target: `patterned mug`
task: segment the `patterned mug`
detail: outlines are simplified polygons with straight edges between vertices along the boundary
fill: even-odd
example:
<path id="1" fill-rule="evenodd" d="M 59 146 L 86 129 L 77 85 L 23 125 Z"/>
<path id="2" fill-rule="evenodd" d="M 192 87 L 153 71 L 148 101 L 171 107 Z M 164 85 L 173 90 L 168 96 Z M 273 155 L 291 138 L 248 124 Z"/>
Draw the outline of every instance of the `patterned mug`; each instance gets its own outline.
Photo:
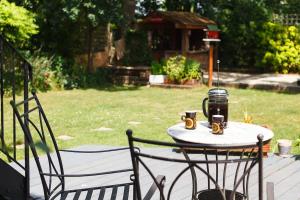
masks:
<path id="1" fill-rule="evenodd" d="M 212 133 L 215 134 L 219 134 L 217 135 L 223 134 L 224 128 L 225 127 L 224 124 L 224 116 L 222 115 L 213 115 L 212 118 Z"/>
<path id="2" fill-rule="evenodd" d="M 185 122 L 185 128 L 188 129 L 195 129 L 197 124 L 196 113 L 195 111 L 187 111 L 184 113 L 186 114 L 181 116 L 181 120 Z"/>

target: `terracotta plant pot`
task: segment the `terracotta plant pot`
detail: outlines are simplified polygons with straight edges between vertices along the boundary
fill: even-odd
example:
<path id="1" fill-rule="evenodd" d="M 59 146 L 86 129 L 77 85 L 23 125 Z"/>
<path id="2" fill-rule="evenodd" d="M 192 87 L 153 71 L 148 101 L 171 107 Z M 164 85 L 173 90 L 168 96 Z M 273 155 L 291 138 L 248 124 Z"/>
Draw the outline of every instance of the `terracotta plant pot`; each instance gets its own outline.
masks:
<path id="1" fill-rule="evenodd" d="M 291 140 L 283 139 L 279 139 L 278 141 L 277 139 L 278 146 L 279 156 L 288 156 L 290 153 L 291 148 L 292 144 L 292 141 Z"/>
<path id="2" fill-rule="evenodd" d="M 200 81 L 196 79 L 190 79 L 192 80 L 187 80 L 182 83 L 182 84 L 187 85 L 193 85 L 200 84 Z"/>

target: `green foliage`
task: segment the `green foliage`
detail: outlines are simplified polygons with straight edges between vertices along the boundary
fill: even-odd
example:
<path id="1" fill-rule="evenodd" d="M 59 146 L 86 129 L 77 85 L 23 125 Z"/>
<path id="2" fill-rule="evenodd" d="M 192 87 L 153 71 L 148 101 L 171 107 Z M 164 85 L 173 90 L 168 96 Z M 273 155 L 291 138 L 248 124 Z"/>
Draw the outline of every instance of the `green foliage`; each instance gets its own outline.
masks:
<path id="1" fill-rule="evenodd" d="M 32 49 L 36 49 L 36 46 L 51 55 L 52 54 L 59 55 L 72 60 L 78 53 L 78 51 L 86 51 L 88 40 L 87 35 L 92 34 L 96 26 L 105 25 L 108 23 L 113 23 L 119 25 L 123 23 L 122 5 L 122 1 L 116 0 L 112 0 L 106 1 L 102 0 L 98 1 L 90 0 L 74 0 L 70 1 L 60 0 L 43 1 L 37 0 L 10 0 L 17 4 L 25 7 L 35 13 L 36 13 L 36 20 L 41 30 L 34 39 Z"/>
<path id="2" fill-rule="evenodd" d="M 97 70 L 96 71 L 92 73 L 88 73 L 85 67 L 81 65 L 76 64 L 71 61 L 67 61 L 70 62 L 65 64 L 68 66 L 68 70 L 64 70 L 64 73 L 66 77 L 66 81 L 64 87 L 65 89 L 82 88 L 86 88 L 91 87 L 96 88 L 100 86 L 106 85 L 110 82 L 111 74 L 112 74 L 111 69 L 105 68 L 97 68 Z"/>
<path id="3" fill-rule="evenodd" d="M 299 54 L 296 40 L 293 34 L 295 35 L 295 30 L 289 31 L 283 27 L 270 23 L 273 14 L 292 13 L 299 13 L 300 3 L 298 0 L 288 0 L 283 2 L 276 0 L 259 0 L 255 1 L 243 0 L 235 0 L 231 1 L 223 0 L 219 0 L 215 1 L 205 1 L 201 2 L 202 8 L 202 14 L 207 17 L 214 20 L 218 23 L 221 30 L 221 35 L 220 54 L 223 65 L 226 65 L 231 68 L 235 67 L 239 68 L 244 67 L 255 67 L 259 70 L 263 69 L 284 73 L 297 71 L 299 59 L 296 58 Z"/>
<path id="4" fill-rule="evenodd" d="M 275 71 L 281 73 L 300 72 L 300 31 L 298 27 L 292 26 L 283 26 L 279 24 L 275 24 L 270 22 L 264 25 L 264 29 L 259 34 L 259 39 L 261 47 L 259 52 L 257 61 L 259 66 L 269 66 Z"/>
<path id="5" fill-rule="evenodd" d="M 32 86 L 37 89 L 41 91 L 56 90 L 69 89 L 78 88 L 97 87 L 100 85 L 104 85 L 108 83 L 111 76 L 111 71 L 108 69 L 98 69 L 93 73 L 88 73 L 84 66 L 75 64 L 72 60 L 66 60 L 59 56 L 48 56 L 43 54 L 38 51 L 28 58 L 30 62 L 33 66 L 33 81 Z"/>
<path id="6" fill-rule="evenodd" d="M 166 60 L 162 60 L 162 62 L 154 61 L 151 62 L 151 74 L 154 75 L 165 75 L 166 73 L 164 69 L 164 67 L 166 64 Z"/>
<path id="7" fill-rule="evenodd" d="M 112 70 L 108 68 L 99 68 L 93 73 L 86 73 L 86 77 L 85 82 L 84 81 L 81 85 L 81 87 L 85 88 L 89 87 L 98 88 L 98 87 L 110 85 L 111 81 L 112 74 Z"/>
<path id="8" fill-rule="evenodd" d="M 128 31 L 126 35 L 126 48 L 123 60 L 124 65 L 150 65 L 152 59 L 151 56 L 151 50 L 148 45 L 147 36 L 148 35 L 144 32 L 140 31 Z"/>
<path id="9" fill-rule="evenodd" d="M 161 7 L 162 9 L 162 2 L 155 0 L 136 0 L 137 4 L 136 11 L 137 9 L 137 14 L 143 16 L 147 15 L 152 12 L 159 10 Z"/>
<path id="10" fill-rule="evenodd" d="M 164 68 L 169 79 L 174 82 L 179 83 L 183 81 L 194 79 L 199 79 L 200 77 L 199 71 L 200 69 L 200 63 L 196 62 L 197 61 L 190 60 L 183 56 L 179 55 L 177 56 L 171 57 L 167 59 L 166 64 Z"/>
<path id="11" fill-rule="evenodd" d="M 294 146 L 299 147 L 300 147 L 300 137 L 296 139 L 294 145 Z"/>
<path id="12" fill-rule="evenodd" d="M 37 34 L 38 32 L 38 27 L 35 23 L 35 15 L 24 8 L 17 6 L 13 3 L 10 3 L 6 0 L 1 0 L 0 3 L 0 32 L 11 42 L 19 46 L 23 45 L 29 40 L 31 36 Z"/>
<path id="13" fill-rule="evenodd" d="M 179 56 L 181 55 L 177 56 L 176 56 L 168 58 L 166 63 L 165 70 L 167 75 L 170 80 L 175 82 L 179 83 L 180 81 L 185 79 L 185 66 L 186 58 L 183 56 Z"/>
<path id="14" fill-rule="evenodd" d="M 63 72 L 63 68 L 64 60 L 60 57 L 52 56 L 50 57 L 44 54 L 39 51 L 37 51 L 32 54 L 28 52 L 25 54 L 28 60 L 31 64 L 33 67 L 33 78 L 32 87 L 33 87 L 39 90 L 44 91 L 55 89 L 63 89 L 65 85 L 66 83 L 67 85 L 67 77 Z"/>
<path id="15" fill-rule="evenodd" d="M 29 62 L 33 67 L 33 76 L 32 87 L 38 90 L 43 91 L 58 90 L 78 88 L 97 87 L 100 85 L 106 85 L 110 81 L 111 73 L 112 73 L 110 69 L 102 68 L 98 69 L 92 74 L 87 72 L 84 66 L 76 64 L 73 60 L 65 59 L 60 56 L 50 56 L 38 50 L 32 53 L 28 51 L 23 53 Z M 6 76 L 8 79 L 12 79 L 12 77 Z M 5 93 L 9 94 L 10 90 Z M 19 77 L 22 78 L 22 76 Z"/>
<path id="16" fill-rule="evenodd" d="M 198 0 L 175 0 L 177 1 L 171 0 L 165 0 L 164 3 L 165 8 L 170 11 L 182 11 L 191 12 L 196 11 L 197 6 L 198 5 L 196 4 L 201 2 Z"/>
<path id="17" fill-rule="evenodd" d="M 110 22 L 114 23 L 119 22 L 122 18 L 121 12 L 122 6 L 122 5 L 121 1 L 117 0 L 102 1 L 84 0 L 74 0 L 70 1 L 66 1 L 63 11 L 68 15 L 68 17 L 74 21 L 77 21 L 83 14 L 85 17 L 92 26 L 97 27 L 95 26 L 106 24 Z"/>
<path id="18" fill-rule="evenodd" d="M 65 72 L 67 75 L 67 83 L 65 84 L 65 88 L 68 89 L 78 88 L 85 87 L 87 79 L 87 72 L 85 67 L 81 65 L 76 64 L 75 62 L 71 62 L 68 66 L 70 67 Z"/>
<path id="19" fill-rule="evenodd" d="M 126 24 L 121 22 L 123 18 L 122 7 L 122 1 L 116 0 L 103 1 L 85 0 L 73 0 L 71 1 L 65 1 L 63 7 L 63 11 L 66 16 L 66 20 L 70 20 L 72 22 L 77 25 L 77 30 L 72 34 L 74 43 L 70 43 L 69 48 L 74 50 L 72 57 L 77 54 L 77 55 L 82 53 L 90 55 L 94 52 L 98 52 L 100 47 L 101 50 L 101 44 L 97 46 L 97 42 L 101 41 L 104 47 L 107 43 L 105 35 L 100 35 L 97 31 L 102 27 L 106 27 L 110 23 L 121 25 L 119 24 Z M 89 72 L 93 72 L 91 57 L 88 56 L 87 68 Z M 81 38 L 78 42 L 78 37 Z M 105 34 L 107 33 L 100 33 Z"/>
<path id="20" fill-rule="evenodd" d="M 186 77 L 188 80 L 195 79 L 199 80 L 200 78 L 200 63 L 194 60 L 188 59 L 187 58 L 185 65 L 185 71 Z"/>
<path id="21" fill-rule="evenodd" d="M 221 41 L 219 47 L 219 54 L 223 64 L 222 65 L 230 68 L 253 67 L 255 64 L 255 57 L 258 49 L 257 40 L 257 31 L 262 30 L 262 25 L 271 19 L 272 13 L 270 7 L 267 6 L 267 0 L 234 0 L 230 1 L 226 0 L 217 0 L 215 1 L 201 1 L 201 9 L 200 11 L 202 15 L 216 21 L 221 31 Z"/>
<path id="22" fill-rule="evenodd" d="M 263 4 L 261 0 L 259 1 L 234 1 L 238 4 L 234 4 L 226 6 L 224 5 L 225 9 L 221 11 L 222 21 L 219 22 L 221 26 L 222 32 L 222 41 L 221 54 L 226 57 L 221 59 L 224 60 L 231 66 L 239 67 L 248 66 L 253 66 L 255 63 L 255 59 L 256 52 L 258 48 L 257 43 L 257 31 L 262 30 L 262 24 L 269 19 L 269 14 Z"/>

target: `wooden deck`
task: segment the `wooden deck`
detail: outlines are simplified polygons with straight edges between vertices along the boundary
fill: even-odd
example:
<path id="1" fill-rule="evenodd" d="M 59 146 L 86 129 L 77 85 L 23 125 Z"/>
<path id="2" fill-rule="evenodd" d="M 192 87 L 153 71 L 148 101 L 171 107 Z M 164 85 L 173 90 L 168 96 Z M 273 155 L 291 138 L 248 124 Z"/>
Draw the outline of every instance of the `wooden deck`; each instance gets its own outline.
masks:
<path id="1" fill-rule="evenodd" d="M 269 155 L 269 157 L 264 159 L 264 186 L 266 186 L 266 182 L 273 182 L 275 185 L 275 200 L 300 200 L 300 157 L 296 156 L 288 158 L 283 158 L 276 155 Z M 87 173 L 118 169 L 119 168 L 131 167 L 130 156 L 128 150 L 121 153 L 116 152 L 101 154 L 77 154 L 62 152 L 62 155 L 66 174 L 75 173 Z M 100 176 L 96 177 L 83 178 L 72 178 L 71 181 L 67 181 L 67 187 L 83 187 L 104 184 L 109 184 L 124 181 L 128 181 L 129 174 L 125 174 L 127 173 L 113 177 L 110 175 L 104 178 Z M 179 164 L 169 163 L 162 166 L 161 162 L 151 161 L 150 165 L 155 167 L 154 171 L 167 176 L 166 187 L 168 187 L 168 176 L 175 174 L 179 170 L 180 166 Z M 179 184 L 175 189 L 176 195 L 170 199 L 174 200 L 180 200 L 189 199 L 189 194 L 191 193 L 190 174 L 187 174 L 184 182 Z M 43 196 L 42 188 L 37 170 L 32 159 L 31 161 L 32 165 L 31 176 L 31 193 L 37 196 Z M 250 199 L 257 200 L 257 169 L 255 168 L 252 172 L 249 186 L 250 192 Z M 161 149 L 145 148 L 145 150 L 153 152 L 170 157 L 177 157 L 182 155 L 177 153 L 176 153 L 171 149 Z M 89 146 L 91 145 L 73 148 L 77 150 L 94 150 L 98 149 L 111 148 L 106 146 Z M 145 181 L 146 180 L 145 188 L 148 188 L 151 183 L 150 179 L 146 177 L 145 173 L 141 173 Z M 94 191 L 92 199 L 99 199 L 96 197 L 100 194 Z M 45 163 L 45 157 L 43 157 L 41 161 Z M 199 184 L 199 188 L 206 186 Z M 200 155 L 192 155 L 196 157 Z"/>

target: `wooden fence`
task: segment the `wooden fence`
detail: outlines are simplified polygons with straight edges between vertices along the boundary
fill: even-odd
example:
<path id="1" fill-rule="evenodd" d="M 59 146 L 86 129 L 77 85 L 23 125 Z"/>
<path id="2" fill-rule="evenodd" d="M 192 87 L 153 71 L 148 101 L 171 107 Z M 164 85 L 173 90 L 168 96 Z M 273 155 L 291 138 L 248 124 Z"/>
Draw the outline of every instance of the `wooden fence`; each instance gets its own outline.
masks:
<path id="1" fill-rule="evenodd" d="M 273 17 L 273 21 L 281 24 L 290 26 L 293 25 L 300 25 L 300 14 L 283 14 L 281 15 L 274 15 Z"/>

